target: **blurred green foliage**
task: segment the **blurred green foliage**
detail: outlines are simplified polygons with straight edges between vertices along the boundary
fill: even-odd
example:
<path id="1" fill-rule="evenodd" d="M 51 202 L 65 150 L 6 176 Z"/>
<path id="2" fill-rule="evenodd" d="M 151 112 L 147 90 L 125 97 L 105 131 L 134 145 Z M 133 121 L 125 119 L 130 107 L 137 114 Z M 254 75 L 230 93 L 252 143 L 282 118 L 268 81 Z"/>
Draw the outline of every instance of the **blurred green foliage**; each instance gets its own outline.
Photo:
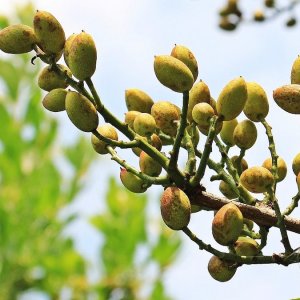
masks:
<path id="1" fill-rule="evenodd" d="M 51 299 L 62 299 L 62 289 L 70 290 L 72 300 L 81 299 L 127 299 L 150 299 L 161 300 L 170 299 L 166 294 L 163 282 L 163 275 L 167 267 L 174 262 L 181 245 L 179 237 L 157 221 L 150 221 L 147 212 L 147 199 L 145 195 L 136 195 L 126 190 L 113 179 L 109 181 L 105 211 L 92 218 L 91 222 L 102 236 L 103 244 L 99 251 L 99 261 L 100 279 L 93 283 L 89 282 L 87 274 L 89 269 L 88 260 L 79 255 L 74 247 L 72 240 L 62 234 L 65 227 L 77 218 L 74 214 L 65 219 L 59 219 L 58 215 L 62 208 L 71 203 L 85 186 L 84 179 L 95 157 L 92 148 L 84 138 L 79 137 L 73 145 L 69 146 L 58 144 L 59 126 L 56 119 L 51 118 L 51 113 L 46 113 L 41 104 L 42 94 L 36 83 L 36 77 L 41 67 L 37 59 L 35 67 L 29 63 L 34 54 L 0 57 L 0 300 L 15 300 L 24 292 L 33 290 L 43 292 Z M 17 9 L 16 22 L 31 25 L 34 8 L 29 4 Z M 62 161 L 70 166 L 72 171 L 67 177 L 60 171 Z M 9 22 L 5 16 L 0 16 L 0 28 L 7 26 Z M 157 236 L 150 233 L 148 224 L 154 226 Z"/>

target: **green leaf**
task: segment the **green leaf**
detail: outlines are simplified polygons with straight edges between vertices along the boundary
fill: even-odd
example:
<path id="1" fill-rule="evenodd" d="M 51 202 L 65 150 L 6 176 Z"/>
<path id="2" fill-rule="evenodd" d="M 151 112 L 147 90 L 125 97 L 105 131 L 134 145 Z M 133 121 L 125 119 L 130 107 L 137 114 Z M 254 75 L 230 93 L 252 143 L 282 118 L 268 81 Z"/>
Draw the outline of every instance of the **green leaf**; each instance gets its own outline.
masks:
<path id="1" fill-rule="evenodd" d="M 158 300 L 156 299 L 163 300 L 171 300 L 171 298 L 166 295 L 165 292 L 164 286 L 161 280 L 156 280 L 153 287 L 151 295 L 150 294 L 149 300 Z"/>

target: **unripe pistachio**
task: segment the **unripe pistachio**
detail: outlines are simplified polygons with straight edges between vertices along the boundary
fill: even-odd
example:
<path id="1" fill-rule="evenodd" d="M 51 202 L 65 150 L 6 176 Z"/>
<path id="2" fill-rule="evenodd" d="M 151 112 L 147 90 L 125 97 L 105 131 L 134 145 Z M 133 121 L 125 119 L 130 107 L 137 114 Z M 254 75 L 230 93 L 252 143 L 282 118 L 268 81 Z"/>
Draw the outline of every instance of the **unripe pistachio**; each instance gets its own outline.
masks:
<path id="1" fill-rule="evenodd" d="M 50 13 L 45 11 L 37 11 L 34 17 L 33 23 L 34 27 L 34 31 L 37 39 L 37 43 L 40 48 L 47 54 L 52 54 L 61 56 L 64 47 L 65 41 L 65 34 L 63 29 L 61 25 L 57 19 Z M 58 56 L 57 59 L 58 61 Z"/>
<path id="2" fill-rule="evenodd" d="M 241 184 L 249 191 L 253 193 L 262 193 L 267 192 L 269 188 L 271 188 L 274 182 L 274 178 L 271 172 L 267 169 L 263 167 L 259 166 L 255 166 L 247 169 L 241 174 L 240 179 Z"/>
<path id="3" fill-rule="evenodd" d="M 125 123 L 129 125 L 128 126 L 132 129 L 133 129 L 133 124 L 136 117 L 136 116 L 140 114 L 142 112 L 136 111 L 132 111 L 134 110 L 130 111 L 129 111 L 125 113 Z"/>
<path id="4" fill-rule="evenodd" d="M 214 109 L 207 103 L 199 103 L 195 105 L 192 111 L 192 116 L 194 121 L 201 127 L 205 127 L 210 126 L 210 120 L 214 115 Z"/>
<path id="5" fill-rule="evenodd" d="M 255 143 L 257 138 L 257 130 L 255 125 L 252 121 L 248 120 L 242 120 L 235 128 L 233 134 L 233 138 L 237 146 L 242 149 L 248 149 L 252 147 Z"/>
<path id="6" fill-rule="evenodd" d="M 219 189 L 220 191 L 226 198 L 231 199 L 237 198 L 238 196 L 226 182 L 222 180 L 221 182 L 220 180 Z"/>
<path id="7" fill-rule="evenodd" d="M 220 132 L 220 136 L 222 140 L 226 145 L 230 146 L 234 146 L 235 144 L 235 142 L 233 138 L 233 134 L 234 130 L 238 123 L 237 119 L 235 117 L 235 119 L 228 121 L 223 121 L 223 124 L 222 129 Z"/>
<path id="8" fill-rule="evenodd" d="M 242 230 L 243 226 L 243 215 L 239 209 L 236 205 L 232 203 L 228 203 L 218 210 L 214 217 L 212 224 L 212 233 L 214 238 L 219 244 L 224 245 L 229 245 L 237 240 Z"/>
<path id="9" fill-rule="evenodd" d="M 99 126 L 98 126 L 97 130 L 99 134 L 100 134 L 103 136 L 112 140 L 118 141 L 118 134 L 116 130 L 111 124 L 107 123 L 104 124 Z M 91 142 L 94 149 L 97 153 L 102 154 L 107 154 L 108 152 L 107 147 L 106 149 L 107 143 L 99 139 L 93 133 L 91 136 Z M 115 146 L 111 146 L 114 148 L 115 148 Z"/>
<path id="10" fill-rule="evenodd" d="M 216 116 L 218 114 L 217 111 L 216 106 L 216 102 L 214 98 L 210 97 L 209 105 L 210 104 L 213 108 Z"/>
<path id="11" fill-rule="evenodd" d="M 291 84 L 300 84 L 300 56 L 298 56 L 294 61 L 292 66 L 291 73 Z"/>
<path id="12" fill-rule="evenodd" d="M 278 88 L 273 91 L 273 97 L 278 106 L 287 112 L 291 113 L 292 114 L 300 114 L 300 85 L 298 84 L 289 84 L 291 85 L 286 85 Z"/>
<path id="13" fill-rule="evenodd" d="M 247 169 L 248 169 L 248 165 L 247 161 L 243 158 L 242 157 L 241 164 L 241 170 L 242 172 Z M 238 163 L 237 165 L 238 156 L 234 156 L 230 158 L 231 161 L 235 169 L 236 168 L 238 171 Z"/>
<path id="14" fill-rule="evenodd" d="M 254 122 L 258 122 L 262 120 L 268 115 L 269 109 L 269 105 L 268 101 L 267 96 L 263 88 L 258 84 L 254 82 L 247 82 L 247 88 L 248 96 L 243 111 L 244 113 L 250 120 Z"/>
<path id="15" fill-rule="evenodd" d="M 188 91 L 192 88 L 194 82 L 194 78 L 192 73 L 188 67 L 183 62 L 176 58 L 172 56 L 166 55 L 155 56 L 154 64 L 154 68 L 155 74 L 160 83 L 174 91 L 182 93 Z"/>
<path id="16" fill-rule="evenodd" d="M 192 121 L 192 111 L 195 105 L 199 103 L 205 102 L 210 104 L 210 98 L 211 100 L 210 91 L 208 87 L 203 81 L 200 81 L 193 85 L 193 86 L 189 93 L 188 114 L 187 112 L 188 120 L 191 121 Z"/>
<path id="17" fill-rule="evenodd" d="M 275 0 L 265 0 L 264 3 L 265 6 L 269 8 L 273 8 L 275 5 Z"/>
<path id="18" fill-rule="evenodd" d="M 57 112 L 65 110 L 65 101 L 67 93 L 68 92 L 64 89 L 62 88 L 58 88 L 50 91 L 44 98 L 42 102 L 44 107 L 48 110 L 53 112 Z"/>
<path id="19" fill-rule="evenodd" d="M 279 182 L 283 180 L 286 176 L 287 172 L 287 166 L 284 160 L 280 157 L 278 157 L 277 162 L 277 176 L 278 174 L 277 182 Z M 267 169 L 271 172 L 272 172 L 272 158 L 268 158 L 263 162 L 262 167 L 266 168 Z"/>
<path id="20" fill-rule="evenodd" d="M 26 53 L 31 51 L 36 43 L 36 37 L 32 28 L 26 25 L 20 24 L 15 25 L 11 25 L 5 28 L 0 31 L 0 48 L 3 52 L 7 53 L 16 54 Z"/>
<path id="21" fill-rule="evenodd" d="M 163 219 L 167 226 L 174 230 L 180 230 L 187 226 L 190 220 L 191 210 L 191 205 L 188 197 L 182 190 L 177 187 L 168 187 L 163 193 L 160 200 L 161 214 Z"/>
<path id="22" fill-rule="evenodd" d="M 131 88 L 133 89 L 127 89 L 125 92 L 125 98 L 126 104 L 128 111 L 138 111 L 144 113 L 149 113 L 151 112 L 151 108 L 154 103 L 150 96 L 141 90 Z"/>
<path id="23" fill-rule="evenodd" d="M 154 159 L 146 153 L 143 150 L 140 154 L 139 163 L 140 168 L 141 172 L 142 172 L 150 176 L 159 176 L 160 172 L 161 174 L 162 169 L 161 165 Z"/>
<path id="24" fill-rule="evenodd" d="M 95 106 L 91 103 L 89 99 L 82 95 L 76 92 L 72 91 L 68 91 L 65 104 L 68 116 L 74 125 L 79 129 L 86 132 L 90 132 L 94 130 L 98 127 L 98 115 Z"/>
<path id="25" fill-rule="evenodd" d="M 151 136 L 156 130 L 156 123 L 154 118 L 151 114 L 145 113 L 139 113 L 135 118 L 133 124 L 134 131 L 140 135 L 145 136 Z"/>
<path id="26" fill-rule="evenodd" d="M 242 256 L 254 256 L 258 254 L 259 250 L 259 246 L 257 242 L 253 239 L 249 237 L 240 236 L 234 244 L 234 248 L 237 255 Z"/>
<path id="27" fill-rule="evenodd" d="M 68 37 L 65 43 L 64 50 L 64 59 L 67 66 L 69 67 L 69 54 L 72 42 L 73 42 L 73 40 L 78 34 L 73 33 L 73 34 Z"/>
<path id="28" fill-rule="evenodd" d="M 199 126 L 197 126 L 199 130 L 202 134 L 203 134 L 207 136 L 209 132 L 210 125 L 204 126 L 197 125 Z M 215 135 L 219 134 L 221 132 L 223 124 L 223 121 L 219 120 L 218 119 L 215 127 Z"/>
<path id="29" fill-rule="evenodd" d="M 236 29 L 237 25 L 238 24 L 233 22 L 226 16 L 225 16 L 221 18 L 219 23 L 219 27 L 224 30 L 229 31 L 234 31 Z"/>
<path id="30" fill-rule="evenodd" d="M 172 103 L 167 101 L 158 101 L 152 106 L 151 110 L 151 114 L 154 118 L 156 122 L 158 128 L 162 130 L 164 133 L 174 137 L 176 135 L 177 131 L 177 126 L 176 121 L 179 121 L 180 117 L 180 113 L 176 106 Z"/>
<path id="31" fill-rule="evenodd" d="M 182 45 L 175 45 L 171 52 L 171 56 L 172 56 L 178 59 L 188 66 L 188 67 L 192 73 L 194 78 L 194 82 L 197 79 L 198 75 L 198 64 L 196 59 L 193 53 L 186 47 Z"/>
<path id="32" fill-rule="evenodd" d="M 69 46 L 64 49 L 68 54 L 67 59 L 70 69 L 76 78 L 82 81 L 87 79 L 91 77 L 94 73 L 96 69 L 97 56 L 97 52 L 95 44 L 93 39 L 91 35 L 85 32 L 81 32 L 74 37 L 72 39 Z"/>
<path id="33" fill-rule="evenodd" d="M 228 121 L 233 119 L 237 117 L 242 111 L 246 102 L 247 98 L 247 86 L 245 80 L 241 77 L 232 80 L 224 87 L 219 96 L 217 102 L 217 109 L 218 115 L 223 117 L 223 120 Z"/>
<path id="34" fill-rule="evenodd" d="M 233 277 L 235 273 L 237 268 L 234 265 L 234 263 L 222 260 L 216 256 L 212 256 L 210 260 L 209 259 L 208 268 L 209 274 L 216 280 L 220 282 L 224 282 L 228 281 Z"/>
<path id="35" fill-rule="evenodd" d="M 38 86 L 42 89 L 48 91 L 59 88 L 63 88 L 64 89 L 68 87 L 68 84 L 63 76 L 61 76 L 50 67 L 52 66 L 45 66 L 41 71 L 38 77 Z M 62 65 L 58 65 L 61 71 L 66 72 L 69 77 L 73 76 L 72 75 L 70 71 L 66 66 Z"/>
<path id="36" fill-rule="evenodd" d="M 258 22 L 263 22 L 265 20 L 265 16 L 264 12 L 260 10 L 257 10 L 254 12 L 253 19 Z"/>
<path id="37" fill-rule="evenodd" d="M 134 193 L 144 193 L 147 189 L 147 184 L 140 178 L 134 174 L 128 171 L 124 168 L 121 168 L 120 175 L 120 177 L 121 181 L 126 188 L 130 191 Z"/>
<path id="38" fill-rule="evenodd" d="M 300 171 L 300 153 L 298 153 L 294 158 L 292 164 L 292 168 L 295 175 L 297 176 Z"/>

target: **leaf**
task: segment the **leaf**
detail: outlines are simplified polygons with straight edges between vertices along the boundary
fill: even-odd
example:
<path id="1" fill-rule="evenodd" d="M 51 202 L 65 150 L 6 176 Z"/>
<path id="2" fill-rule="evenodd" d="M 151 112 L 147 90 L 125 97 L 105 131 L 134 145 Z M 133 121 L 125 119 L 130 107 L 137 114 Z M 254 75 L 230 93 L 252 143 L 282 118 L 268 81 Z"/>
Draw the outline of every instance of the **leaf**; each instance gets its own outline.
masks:
<path id="1" fill-rule="evenodd" d="M 158 300 L 156 299 L 163 300 L 171 300 L 171 298 L 166 295 L 165 292 L 164 286 L 161 280 L 156 280 L 153 287 L 151 295 L 150 294 L 149 300 Z"/>

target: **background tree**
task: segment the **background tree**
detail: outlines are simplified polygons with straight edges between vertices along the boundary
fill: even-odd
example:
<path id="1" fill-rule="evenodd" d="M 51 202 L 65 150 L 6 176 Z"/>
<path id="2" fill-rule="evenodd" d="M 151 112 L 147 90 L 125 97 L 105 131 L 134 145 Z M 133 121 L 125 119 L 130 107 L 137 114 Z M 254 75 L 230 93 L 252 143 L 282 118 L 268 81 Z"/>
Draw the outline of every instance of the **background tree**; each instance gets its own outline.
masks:
<path id="1" fill-rule="evenodd" d="M 180 246 L 179 238 L 165 229 L 160 232 L 157 238 L 151 238 L 146 226 L 148 220 L 146 196 L 137 196 L 127 191 L 111 178 L 106 199 L 107 206 L 103 212 L 95 217 L 92 222 L 102 236 L 104 244 L 99 250 L 99 266 L 92 266 L 101 274 L 93 282 L 89 279 L 90 259 L 79 254 L 71 238 L 65 234 L 65 230 L 71 227 L 78 219 L 77 213 L 65 213 L 66 217 L 59 217 L 62 210 L 66 211 L 86 186 L 85 179 L 96 156 L 86 139 L 80 135 L 69 145 L 62 145 L 60 141 L 58 121 L 45 112 L 41 105 L 42 93 L 36 84 L 37 76 L 40 71 L 40 62 L 36 61 L 34 66 L 30 64 L 31 55 L 26 54 L 16 57 L 5 57 L 0 59 L 0 77 L 1 81 L 0 112 L 1 127 L 0 136 L 0 299 L 14 300 L 27 293 L 31 299 L 40 299 L 37 293 L 42 293 L 52 299 L 65 299 L 66 292 L 73 299 L 86 299 L 90 296 L 96 299 L 171 299 L 166 296 L 163 281 L 163 274 L 168 266 L 172 264 L 178 253 Z M 34 11 L 32 3 L 16 9 L 17 13 L 12 21 L 2 15 L 0 22 L 2 28 L 8 26 L 9 22 L 20 22 L 24 24 L 31 24 Z M 136 261 L 141 245 L 143 246 L 143 262 Z M 149 278 L 148 269 L 153 266 L 157 269 Z M 124 226 L 130 228 L 130 236 L 123 230 Z M 67 165 L 71 172 L 66 172 L 62 164 Z M 158 251 L 164 246 L 165 252 Z"/>

